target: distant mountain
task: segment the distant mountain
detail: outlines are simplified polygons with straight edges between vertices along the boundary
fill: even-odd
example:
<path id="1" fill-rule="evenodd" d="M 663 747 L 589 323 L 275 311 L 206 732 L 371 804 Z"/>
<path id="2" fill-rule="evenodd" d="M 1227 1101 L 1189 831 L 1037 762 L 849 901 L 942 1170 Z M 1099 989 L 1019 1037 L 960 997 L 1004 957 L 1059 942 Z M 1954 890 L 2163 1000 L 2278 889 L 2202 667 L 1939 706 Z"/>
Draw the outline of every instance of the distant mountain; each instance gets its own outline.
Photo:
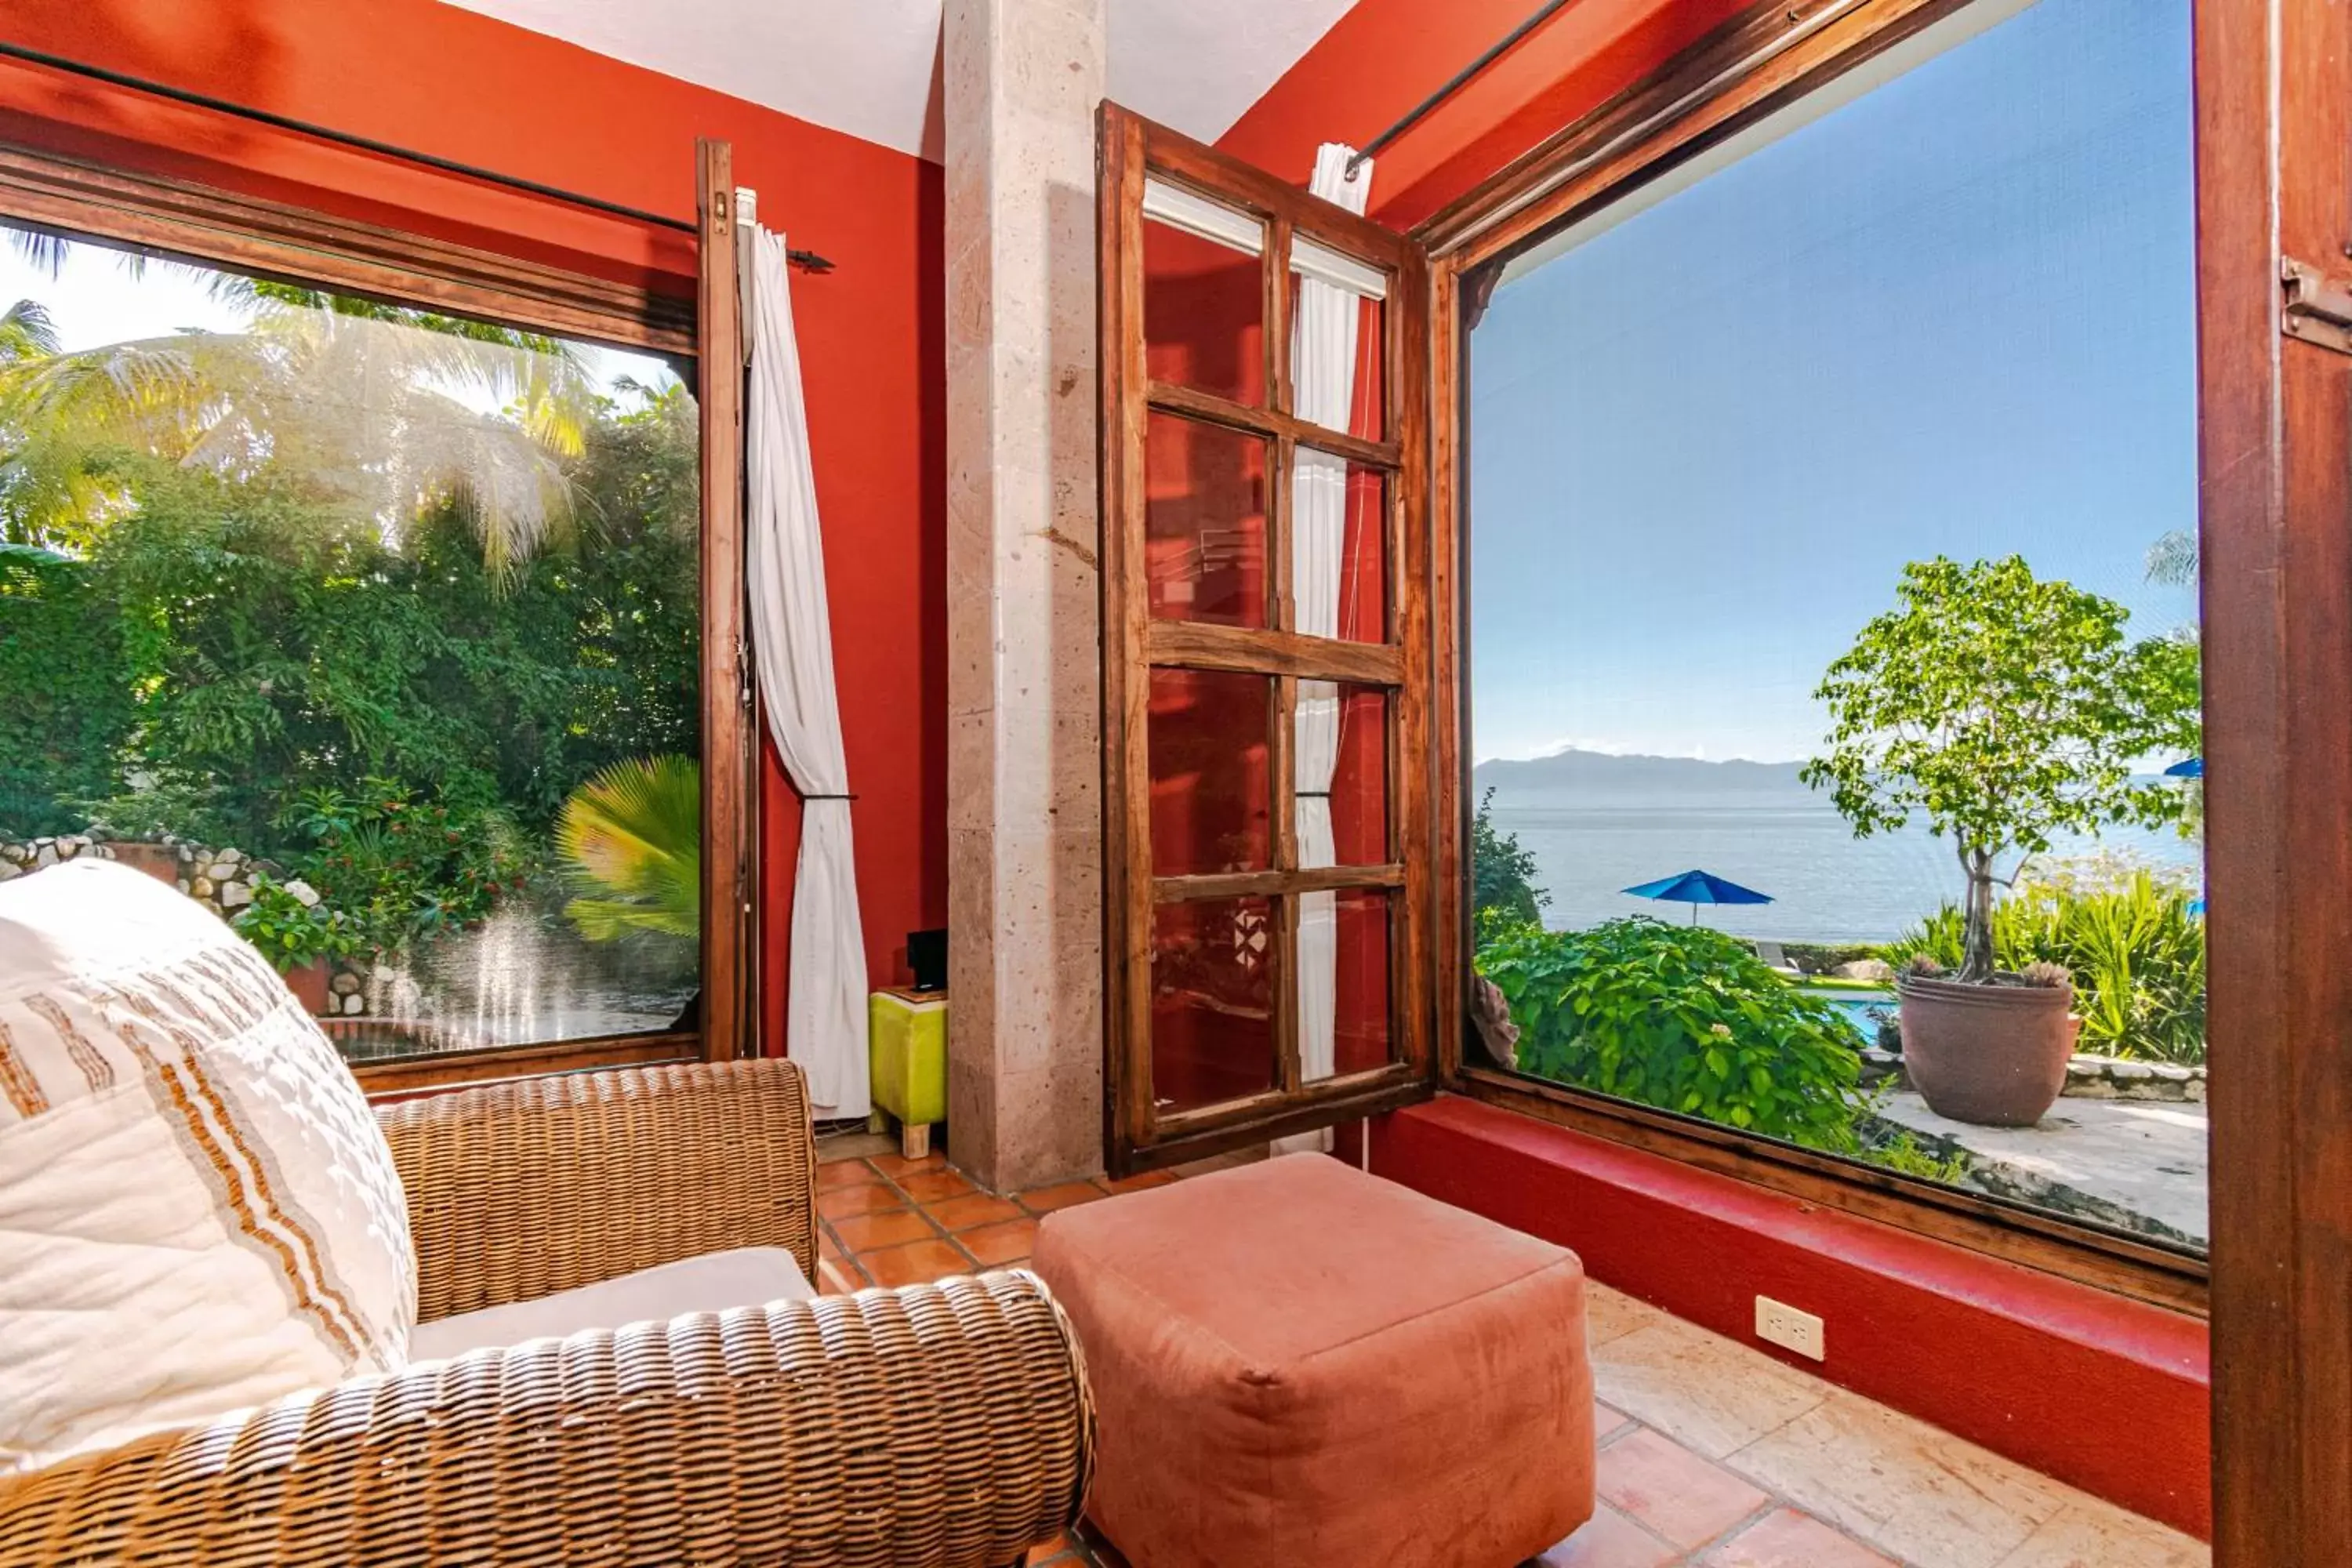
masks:
<path id="1" fill-rule="evenodd" d="M 1489 761 L 1475 767 L 1473 777 L 1475 788 L 1495 787 L 1507 792 L 1568 790 L 1601 791 L 1613 795 L 1655 792 L 1662 795 L 1789 793 L 1806 797 L 1812 794 L 1798 779 L 1800 763 L 1759 763 L 1743 760 L 1718 761 L 1633 754 L 1612 754 L 1570 749 L 1535 759 Z"/>

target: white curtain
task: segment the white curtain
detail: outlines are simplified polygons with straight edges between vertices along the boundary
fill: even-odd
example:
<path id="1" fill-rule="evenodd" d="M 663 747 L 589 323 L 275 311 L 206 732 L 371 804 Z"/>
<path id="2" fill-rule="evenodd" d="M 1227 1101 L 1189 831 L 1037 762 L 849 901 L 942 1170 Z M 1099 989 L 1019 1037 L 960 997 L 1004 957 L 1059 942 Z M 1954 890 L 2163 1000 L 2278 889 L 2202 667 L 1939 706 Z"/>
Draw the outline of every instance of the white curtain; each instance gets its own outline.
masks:
<path id="1" fill-rule="evenodd" d="M 1345 458 L 1301 448 L 1296 452 L 1291 501 L 1292 574 L 1297 630 L 1328 638 L 1339 635 L 1349 480 Z M 1295 310 L 1291 363 L 1296 413 L 1315 425 L 1347 431 L 1354 402 L 1360 296 L 1318 278 L 1301 275 Z M 1331 866 L 1336 858 L 1330 797 L 1341 730 L 1339 688 L 1331 682 L 1301 680 L 1295 711 L 1294 754 L 1297 862 L 1302 868 Z M 1297 934 L 1297 1034 L 1303 1081 L 1329 1078 L 1336 1072 L 1336 894 L 1320 891 L 1301 896 Z M 1360 214 L 1364 210 L 1372 172 L 1369 159 L 1349 177 L 1350 147 L 1328 142 L 1318 148 L 1310 193 Z M 1328 1147 L 1326 1132 L 1279 1141 L 1280 1149 Z"/>
<path id="2" fill-rule="evenodd" d="M 823 553 L 783 237 L 761 227 L 746 226 L 751 352 L 747 427 L 747 567 L 757 674 L 772 734 L 792 783 L 804 802 L 793 904 L 786 1040 L 788 1056 L 804 1068 L 817 1118 L 864 1118 L 870 1110 L 866 970 L 855 873 L 848 780 L 835 686 Z"/>

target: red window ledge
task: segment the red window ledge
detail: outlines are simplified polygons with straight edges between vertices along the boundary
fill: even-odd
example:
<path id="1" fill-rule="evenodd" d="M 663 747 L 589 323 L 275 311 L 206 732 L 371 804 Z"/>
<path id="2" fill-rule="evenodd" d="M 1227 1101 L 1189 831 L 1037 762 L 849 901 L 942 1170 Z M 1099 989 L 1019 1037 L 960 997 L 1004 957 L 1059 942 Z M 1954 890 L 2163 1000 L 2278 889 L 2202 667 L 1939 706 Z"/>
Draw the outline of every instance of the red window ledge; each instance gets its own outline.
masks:
<path id="1" fill-rule="evenodd" d="M 1391 1114 L 1375 1124 L 1372 1164 L 1376 1173 L 1577 1251 L 1592 1279 L 2126 1508 L 2210 1540 L 2210 1344 L 2203 1321 L 1503 1110 L 1451 1095 Z M 1766 1294 L 1825 1318 L 1828 1360 L 1821 1364 L 1759 1342 L 1752 1332 L 1756 1295 Z"/>

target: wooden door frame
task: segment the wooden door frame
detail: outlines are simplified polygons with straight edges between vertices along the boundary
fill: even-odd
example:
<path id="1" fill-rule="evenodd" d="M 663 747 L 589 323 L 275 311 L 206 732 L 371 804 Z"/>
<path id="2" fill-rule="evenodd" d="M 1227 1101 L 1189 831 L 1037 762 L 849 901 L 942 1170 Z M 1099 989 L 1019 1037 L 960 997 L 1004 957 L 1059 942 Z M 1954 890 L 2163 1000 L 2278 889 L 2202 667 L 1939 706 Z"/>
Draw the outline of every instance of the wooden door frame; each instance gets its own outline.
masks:
<path id="1" fill-rule="evenodd" d="M 2217 1066 L 2211 1083 L 2215 1562 L 2225 1568 L 2352 1563 L 2352 355 L 2286 334 L 2280 267 L 2288 258 L 2309 264 L 2340 289 L 2352 276 L 2352 14 L 2341 0 L 2197 0 L 2196 30 L 2201 530 L 2210 942 L 2209 1017 Z"/>
<path id="2" fill-rule="evenodd" d="M 714 480 L 714 445 L 706 433 L 701 458 L 706 502 L 701 537 L 704 774 L 721 787 L 705 789 L 705 921 L 722 940 L 704 942 L 704 1018 L 698 1036 L 665 1031 L 354 1063 L 353 1074 L 370 1093 L 408 1092 L 483 1079 L 747 1053 L 757 1027 L 748 1005 L 757 952 L 752 723 L 742 700 L 741 344 L 732 241 L 711 251 L 724 270 L 723 307 L 701 309 L 694 300 L 190 182 L 63 157 L 21 144 L 0 144 L 0 218 L 11 224 L 393 303 L 413 305 L 700 363 L 714 331 L 732 334 L 735 379 L 719 378 L 720 416 L 734 431 Z M 724 192 L 721 217 L 732 215 L 726 143 L 699 145 L 697 168 L 705 188 Z"/>
<path id="3" fill-rule="evenodd" d="M 1433 1013 L 1431 997 L 1430 635 L 1427 594 L 1427 266 L 1418 244 L 1107 100 L 1099 110 L 1097 184 L 1102 526 L 1105 1064 L 1105 1163 L 1121 1176 L 1396 1109 L 1434 1093 Z M 1161 900 L 1246 895 L 1273 897 L 1277 911 L 1274 1086 L 1259 1095 L 1162 1117 L 1155 1108 L 1150 1073 L 1152 909 Z M 1262 437 L 1268 456 L 1267 552 L 1274 610 L 1264 630 L 1151 619 L 1143 579 L 1146 503 L 1142 433 L 1155 410 Z M 1230 670 L 1269 677 L 1270 869 L 1229 875 L 1155 877 L 1151 858 L 1148 671 L 1155 667 Z M 1263 226 L 1263 407 L 1151 380 L 1144 358 L 1142 203 L 1147 173 L 1253 214 Z M 1337 454 L 1389 474 L 1384 586 L 1393 640 L 1382 646 L 1297 635 L 1289 618 L 1287 511 L 1291 455 L 1301 445 Z M 1391 1063 L 1319 1082 L 1299 1081 L 1288 899 L 1300 892 L 1349 888 L 1390 889 Z M 1389 688 L 1386 801 L 1391 821 L 1389 864 L 1297 869 L 1289 774 L 1293 693 L 1300 678 Z M 1295 233 L 1387 273 L 1382 378 L 1394 426 L 1379 440 L 1314 426 L 1290 414 L 1288 251 Z"/>

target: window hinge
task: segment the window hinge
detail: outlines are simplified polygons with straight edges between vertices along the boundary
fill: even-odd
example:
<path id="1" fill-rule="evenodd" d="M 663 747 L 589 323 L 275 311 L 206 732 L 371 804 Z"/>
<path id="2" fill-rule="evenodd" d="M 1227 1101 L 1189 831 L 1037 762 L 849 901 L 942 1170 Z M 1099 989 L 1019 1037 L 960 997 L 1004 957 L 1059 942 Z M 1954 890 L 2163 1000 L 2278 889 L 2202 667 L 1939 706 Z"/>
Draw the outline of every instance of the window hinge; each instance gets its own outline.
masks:
<path id="1" fill-rule="evenodd" d="M 2344 353 L 2352 354 L 2352 292 L 2329 283 L 2317 268 L 2290 258 L 2284 258 L 2281 274 L 2283 299 L 2282 328 L 2286 335 Z"/>
<path id="2" fill-rule="evenodd" d="M 739 679 L 739 703 L 746 711 L 752 708 L 755 699 L 755 672 L 750 646 L 744 637 L 738 636 L 735 640 L 736 664 Z"/>

